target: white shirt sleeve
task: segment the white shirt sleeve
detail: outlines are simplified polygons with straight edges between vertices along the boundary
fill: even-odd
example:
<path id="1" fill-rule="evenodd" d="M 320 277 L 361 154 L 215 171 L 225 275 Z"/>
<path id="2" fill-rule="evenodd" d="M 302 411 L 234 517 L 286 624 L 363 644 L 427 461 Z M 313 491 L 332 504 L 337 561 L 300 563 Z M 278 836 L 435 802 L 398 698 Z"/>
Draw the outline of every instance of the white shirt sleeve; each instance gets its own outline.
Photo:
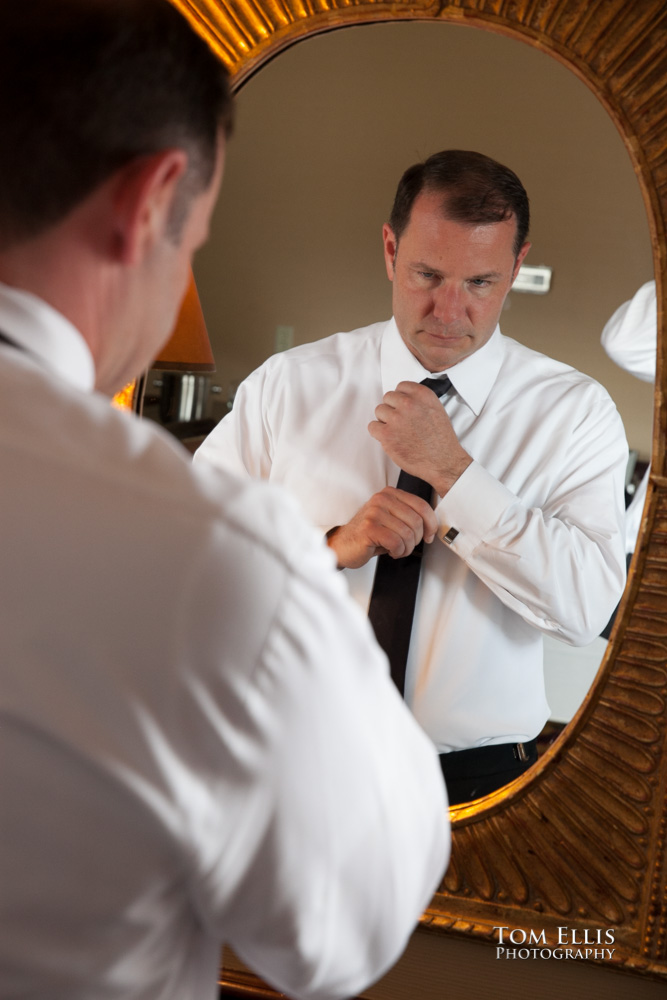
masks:
<path id="1" fill-rule="evenodd" d="M 223 698 L 215 689 L 220 682 L 213 658 L 210 673 L 211 693 L 202 688 L 198 674 L 197 705 L 206 707 L 207 724 L 223 734 L 229 757 L 224 788 L 209 798 L 209 811 L 197 824 L 203 838 L 197 904 L 203 919 L 259 974 L 290 996 L 315 1000 L 354 995 L 380 976 L 396 961 L 444 872 L 450 852 L 446 793 L 435 749 L 411 715 L 389 679 L 386 659 L 375 643 L 368 621 L 348 597 L 342 576 L 335 573 L 331 553 L 281 492 L 262 487 L 261 495 L 273 500 L 256 507 L 262 534 L 276 540 L 275 553 L 250 553 L 250 561 L 235 565 L 233 589 L 222 580 L 231 570 L 213 544 L 202 555 L 202 566 L 192 598 L 198 649 L 206 632 L 212 652 L 219 648 L 210 594 L 226 594 L 225 618 L 236 620 L 236 634 L 258 645 L 253 673 L 237 681 L 235 691 Z M 252 487 L 242 492 L 244 519 L 252 518 Z M 225 656 L 234 662 L 236 642 L 227 631 Z M 283 558 L 289 540 L 289 565 Z"/>
<path id="2" fill-rule="evenodd" d="M 530 507 L 478 463 L 473 462 L 435 508 L 441 527 L 438 534 L 503 603 L 535 627 L 573 645 L 586 645 L 599 635 L 619 599 L 625 583 L 625 563 L 622 498 L 627 447 L 619 415 L 610 400 L 607 405 L 599 407 L 595 418 L 581 422 L 582 433 L 568 442 L 558 484 L 544 505 Z M 451 528 L 458 532 L 451 541 Z"/>
<path id="3" fill-rule="evenodd" d="M 654 382 L 656 370 L 657 316 L 656 289 L 655 281 L 651 280 L 643 285 L 632 298 L 619 307 L 605 325 L 601 337 L 602 346 L 608 355 L 619 367 L 640 379 L 647 382 Z"/>
<path id="4" fill-rule="evenodd" d="M 238 388 L 232 410 L 221 420 L 196 451 L 193 460 L 194 464 L 208 464 L 213 467 L 245 477 L 269 479 L 271 474 L 273 444 L 272 437 L 274 431 L 265 415 L 263 404 L 263 392 L 270 374 L 269 363 L 265 363 L 246 378 Z"/>

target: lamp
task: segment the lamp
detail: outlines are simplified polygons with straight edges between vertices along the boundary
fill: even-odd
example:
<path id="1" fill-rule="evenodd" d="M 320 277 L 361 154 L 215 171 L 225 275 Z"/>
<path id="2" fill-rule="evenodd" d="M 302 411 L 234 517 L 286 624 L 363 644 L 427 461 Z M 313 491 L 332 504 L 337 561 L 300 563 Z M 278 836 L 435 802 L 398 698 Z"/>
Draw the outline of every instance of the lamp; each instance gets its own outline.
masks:
<path id="1" fill-rule="evenodd" d="M 189 283 L 174 330 L 151 367 L 158 370 L 197 372 L 215 372 L 215 364 L 194 278 L 191 272 Z"/>

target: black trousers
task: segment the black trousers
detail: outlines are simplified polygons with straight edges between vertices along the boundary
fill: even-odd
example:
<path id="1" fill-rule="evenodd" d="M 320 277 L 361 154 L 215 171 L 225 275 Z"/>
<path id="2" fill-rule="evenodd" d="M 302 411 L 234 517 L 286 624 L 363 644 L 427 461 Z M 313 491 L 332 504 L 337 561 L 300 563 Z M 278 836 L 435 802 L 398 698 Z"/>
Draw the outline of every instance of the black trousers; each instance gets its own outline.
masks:
<path id="1" fill-rule="evenodd" d="M 537 761 L 537 751 L 536 740 L 521 744 L 503 744 L 486 746 L 438 755 L 447 789 L 450 806 L 474 800 L 497 790 L 520 776 Z"/>

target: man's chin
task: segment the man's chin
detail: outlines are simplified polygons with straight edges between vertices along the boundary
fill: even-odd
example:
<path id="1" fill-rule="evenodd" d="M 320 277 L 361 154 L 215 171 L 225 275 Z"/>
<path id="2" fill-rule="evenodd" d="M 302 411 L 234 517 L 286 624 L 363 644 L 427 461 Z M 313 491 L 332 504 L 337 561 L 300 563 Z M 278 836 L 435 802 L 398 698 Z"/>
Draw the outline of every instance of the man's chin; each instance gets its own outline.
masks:
<path id="1" fill-rule="evenodd" d="M 445 338 L 438 335 L 427 334 L 425 338 L 420 338 L 418 358 L 424 367 L 433 372 L 443 371 L 456 364 L 472 352 L 473 346 L 468 336 L 449 336 Z"/>

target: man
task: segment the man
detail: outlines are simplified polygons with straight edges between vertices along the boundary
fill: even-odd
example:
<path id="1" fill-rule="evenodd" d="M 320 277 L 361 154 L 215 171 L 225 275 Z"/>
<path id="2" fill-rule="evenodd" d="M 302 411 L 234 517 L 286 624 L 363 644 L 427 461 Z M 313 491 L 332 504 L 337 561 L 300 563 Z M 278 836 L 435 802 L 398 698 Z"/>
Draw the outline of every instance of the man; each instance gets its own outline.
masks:
<path id="1" fill-rule="evenodd" d="M 396 959 L 446 865 L 449 840 L 437 755 L 397 696 L 367 622 L 347 597 L 328 549 L 280 492 L 209 471 L 193 472 L 186 452 L 154 427 L 112 409 L 107 396 L 146 366 L 169 334 L 187 282 L 192 254 L 205 238 L 220 179 L 231 110 L 226 75 L 212 53 L 166 0 L 34 0 L 0 7 L 0 119 L 5 155 L 0 162 L 0 504 L 2 531 L 0 573 L 0 975 L 3 997 L 213 999 L 222 940 L 290 997 L 319 998 L 353 996 Z"/>
<path id="2" fill-rule="evenodd" d="M 393 287 L 393 320 L 350 333 L 340 334 L 271 358 L 240 387 L 232 410 L 198 451 L 197 460 L 285 484 L 299 498 L 307 515 L 326 534 L 356 598 L 375 618 L 385 596 L 386 555 L 399 562 L 426 542 L 406 669 L 405 696 L 419 722 L 438 746 L 451 804 L 493 791 L 524 771 L 535 759 L 535 740 L 548 716 L 542 671 L 542 632 L 583 645 L 598 634 L 623 589 L 622 496 L 627 449 L 620 419 L 607 393 L 589 378 L 502 336 L 497 324 L 503 304 L 528 249 L 529 208 L 526 193 L 514 172 L 478 153 L 447 150 L 407 170 L 399 185 L 390 221 L 383 229 L 386 270 Z M 396 486 L 399 469 L 426 482 L 435 504 Z M 440 400 L 421 380 L 446 372 L 452 387 Z M 389 625 L 402 614 L 400 600 L 380 609 Z"/>

